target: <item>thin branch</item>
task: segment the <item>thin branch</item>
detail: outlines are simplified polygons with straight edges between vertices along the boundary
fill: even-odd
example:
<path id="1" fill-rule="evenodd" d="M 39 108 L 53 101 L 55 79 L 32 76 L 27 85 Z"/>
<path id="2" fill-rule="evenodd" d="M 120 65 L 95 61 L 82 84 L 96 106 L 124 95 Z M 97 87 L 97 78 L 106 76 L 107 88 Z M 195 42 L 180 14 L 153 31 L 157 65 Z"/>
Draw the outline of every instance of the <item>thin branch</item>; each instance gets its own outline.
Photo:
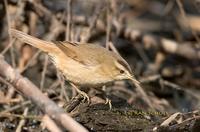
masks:
<path id="1" fill-rule="evenodd" d="M 112 17 L 110 9 L 110 4 L 108 1 L 107 8 L 107 22 L 106 35 L 106 48 L 109 49 L 110 33 L 111 31 L 111 25 Z"/>
<path id="2" fill-rule="evenodd" d="M 71 10 L 72 4 L 72 0 L 68 0 L 67 3 L 67 21 L 66 34 L 65 38 L 68 42 L 69 41 L 70 35 L 70 28 L 71 22 L 72 18 L 71 20 L 72 14 L 72 8 Z"/>
<path id="3" fill-rule="evenodd" d="M 41 76 L 40 88 L 42 91 L 44 87 L 45 77 L 47 69 L 48 60 L 48 56 L 46 54 L 45 59 L 43 69 Z"/>
<path id="4" fill-rule="evenodd" d="M 17 127 L 16 132 L 21 132 L 22 131 L 22 127 L 23 127 L 25 123 L 25 119 L 21 119 Z M 23 116 L 27 116 L 28 112 L 28 107 L 26 107 L 24 111 Z"/>
<path id="5" fill-rule="evenodd" d="M 200 38 L 198 36 L 197 32 L 192 29 L 190 24 L 186 16 L 186 14 L 182 3 L 181 0 L 176 0 L 176 2 L 179 8 L 180 12 L 181 16 L 182 14 L 183 19 L 185 19 L 187 23 L 187 24 L 191 30 L 192 33 L 197 41 L 198 42 L 200 43 Z"/>
<path id="6" fill-rule="evenodd" d="M 48 115 L 45 115 L 42 120 L 42 121 L 44 124 L 44 125 L 49 131 L 54 132 L 63 132 L 61 130 L 55 123 Z"/>

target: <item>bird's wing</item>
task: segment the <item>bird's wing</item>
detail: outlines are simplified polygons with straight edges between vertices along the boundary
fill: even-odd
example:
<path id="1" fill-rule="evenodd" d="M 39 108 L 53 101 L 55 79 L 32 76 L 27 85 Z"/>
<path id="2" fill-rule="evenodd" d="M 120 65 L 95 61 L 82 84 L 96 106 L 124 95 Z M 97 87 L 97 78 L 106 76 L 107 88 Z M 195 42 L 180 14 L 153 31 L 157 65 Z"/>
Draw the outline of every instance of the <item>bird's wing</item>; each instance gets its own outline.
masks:
<path id="1" fill-rule="evenodd" d="M 101 55 L 99 54 L 105 54 L 101 52 L 98 50 L 102 50 L 97 47 L 91 45 L 94 45 L 92 44 L 81 44 L 73 43 L 65 41 L 66 42 L 57 41 L 53 41 L 59 49 L 69 57 L 72 59 L 73 59 L 78 62 L 84 65 L 90 66 L 94 66 L 100 64 L 103 60 L 98 57 L 95 56 L 103 56 Z"/>
<path id="2" fill-rule="evenodd" d="M 119 55 L 102 47 L 98 45 L 92 44 L 81 44 L 73 43 L 65 41 L 66 42 L 57 41 L 55 42 L 54 42 L 60 50 L 62 50 L 67 56 L 84 65 L 91 66 L 98 66 L 102 64 L 107 64 L 106 66 L 112 67 L 114 65 L 112 65 L 115 61 L 127 69 L 131 73 L 132 73 L 131 69 L 128 63 Z"/>

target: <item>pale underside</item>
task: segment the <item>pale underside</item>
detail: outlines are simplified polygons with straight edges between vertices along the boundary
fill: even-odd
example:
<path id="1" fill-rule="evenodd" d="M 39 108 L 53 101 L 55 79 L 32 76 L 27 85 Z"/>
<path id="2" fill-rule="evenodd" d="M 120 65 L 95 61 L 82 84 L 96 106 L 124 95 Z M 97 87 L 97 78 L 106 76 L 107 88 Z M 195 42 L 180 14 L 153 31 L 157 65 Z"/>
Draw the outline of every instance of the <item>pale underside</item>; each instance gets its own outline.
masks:
<path id="1" fill-rule="evenodd" d="M 67 80 L 73 83 L 81 86 L 92 87 L 96 87 L 101 86 L 114 80 L 111 77 L 102 75 L 100 74 L 96 74 L 96 73 L 98 70 L 99 65 L 95 66 L 90 66 L 90 67 L 82 65 L 79 64 L 79 62 L 72 60 L 74 59 L 68 58 L 66 59 L 61 61 L 57 61 L 56 57 L 54 57 L 54 63 L 57 68 L 61 71 Z"/>

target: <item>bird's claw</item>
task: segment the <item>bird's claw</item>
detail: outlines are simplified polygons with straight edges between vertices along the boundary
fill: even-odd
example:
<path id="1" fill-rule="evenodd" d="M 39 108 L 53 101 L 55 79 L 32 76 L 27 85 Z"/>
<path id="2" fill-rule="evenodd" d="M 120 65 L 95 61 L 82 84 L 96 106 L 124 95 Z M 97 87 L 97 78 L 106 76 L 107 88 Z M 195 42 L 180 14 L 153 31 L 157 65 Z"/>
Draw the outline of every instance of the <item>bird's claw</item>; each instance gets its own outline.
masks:
<path id="1" fill-rule="evenodd" d="M 77 92 L 78 93 L 83 96 L 83 101 L 87 100 L 88 104 L 90 103 L 90 99 L 88 95 L 84 92 L 82 91 L 76 86 L 72 83 L 70 83 L 75 89 Z"/>
<path id="2" fill-rule="evenodd" d="M 90 99 L 88 95 L 84 92 L 83 91 L 79 91 L 79 94 L 83 96 L 83 101 L 85 101 L 85 99 L 88 103 L 89 104 L 90 103 Z"/>
<path id="3" fill-rule="evenodd" d="M 108 104 L 109 106 L 109 110 L 113 109 L 112 108 L 112 104 L 110 99 L 106 98 L 106 100 L 105 104 Z"/>

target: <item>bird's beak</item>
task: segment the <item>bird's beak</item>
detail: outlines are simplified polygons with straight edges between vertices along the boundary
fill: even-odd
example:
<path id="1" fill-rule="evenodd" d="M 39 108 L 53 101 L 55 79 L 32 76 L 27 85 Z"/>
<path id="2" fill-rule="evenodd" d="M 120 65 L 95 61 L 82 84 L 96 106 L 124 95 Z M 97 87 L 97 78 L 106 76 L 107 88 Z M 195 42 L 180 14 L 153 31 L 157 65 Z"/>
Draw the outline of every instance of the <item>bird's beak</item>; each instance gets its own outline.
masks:
<path id="1" fill-rule="evenodd" d="M 129 75 L 127 78 L 133 82 L 133 84 L 140 84 L 140 82 L 136 80 L 134 76 L 133 75 Z"/>

